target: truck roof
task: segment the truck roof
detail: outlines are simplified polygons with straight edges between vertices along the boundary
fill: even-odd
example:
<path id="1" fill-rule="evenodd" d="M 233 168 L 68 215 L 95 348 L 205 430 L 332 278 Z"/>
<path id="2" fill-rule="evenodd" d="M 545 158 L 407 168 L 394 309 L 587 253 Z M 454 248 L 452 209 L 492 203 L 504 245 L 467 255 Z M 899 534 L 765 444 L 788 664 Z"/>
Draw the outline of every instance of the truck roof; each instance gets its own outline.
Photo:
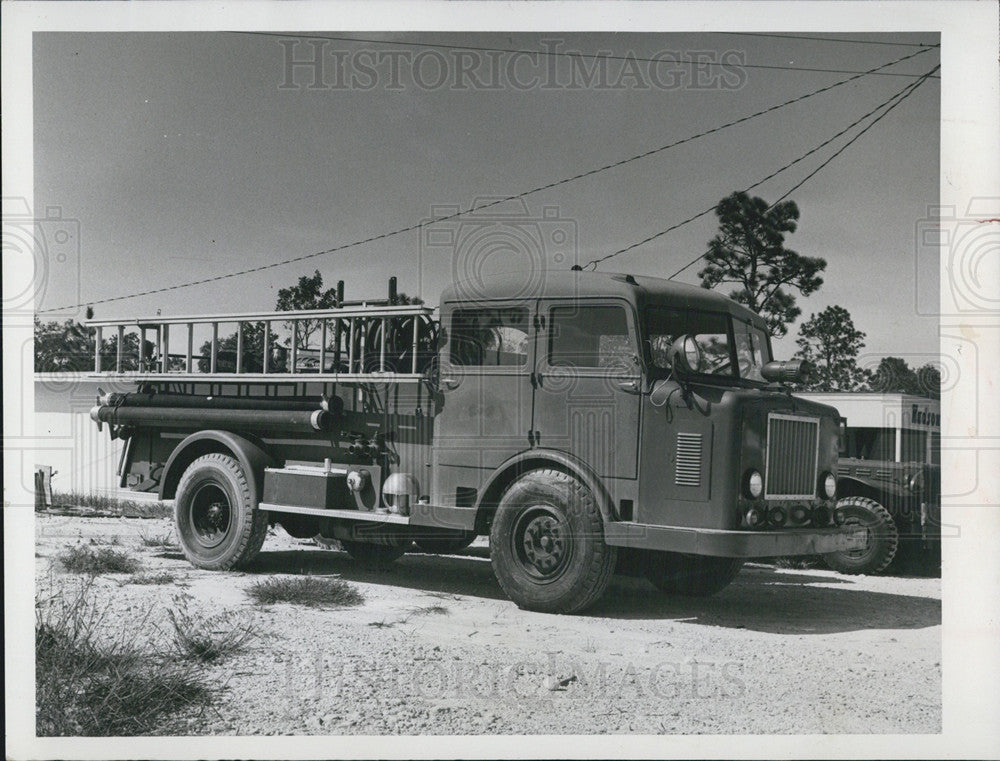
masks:
<path id="1" fill-rule="evenodd" d="M 666 305 L 679 308 L 723 312 L 764 327 L 763 319 L 742 305 L 719 293 L 706 289 L 661 278 L 620 273 L 563 270 L 540 272 L 512 273 L 455 282 L 444 290 L 441 297 L 442 306 L 449 302 L 471 302 L 515 299 L 524 300 L 543 298 L 590 298 L 613 297 L 623 298 L 641 308 L 648 305 Z"/>

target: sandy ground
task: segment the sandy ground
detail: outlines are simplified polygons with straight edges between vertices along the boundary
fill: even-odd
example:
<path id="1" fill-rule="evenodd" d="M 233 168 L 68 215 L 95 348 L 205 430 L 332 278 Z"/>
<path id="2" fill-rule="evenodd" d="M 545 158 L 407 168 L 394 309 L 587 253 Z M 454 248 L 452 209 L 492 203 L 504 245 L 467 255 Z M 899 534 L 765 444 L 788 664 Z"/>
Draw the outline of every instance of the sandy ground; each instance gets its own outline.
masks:
<path id="1" fill-rule="evenodd" d="M 492 576 L 484 539 L 457 556 L 407 555 L 388 571 L 363 570 L 345 554 L 272 531 L 251 573 L 216 573 L 193 569 L 179 552 L 142 546 L 141 536 L 162 536 L 172 532 L 171 521 L 39 516 L 36 523 L 38 584 L 73 584 L 74 576 L 52 571 L 52 556 L 77 541 L 119 539 L 120 548 L 141 559 L 145 571 L 173 571 L 179 579 L 169 586 L 131 586 L 124 575 L 99 577 L 94 589 L 124 627 L 145 621 L 136 636 L 166 640 L 166 612 L 179 592 L 191 595 L 190 609 L 207 613 L 234 609 L 251 619 L 258 636 L 242 652 L 205 667 L 219 687 L 212 709 L 187 719 L 190 735 L 569 733 L 936 733 L 941 731 L 941 579 L 843 576 L 824 570 L 786 570 L 764 565 L 747 565 L 734 583 L 714 598 L 693 600 L 663 596 L 642 580 L 616 577 L 602 602 L 584 616 L 561 616 L 521 611 L 505 597 Z M 366 600 L 360 607 L 318 610 L 285 604 L 262 607 L 252 602 L 243 590 L 261 578 L 290 573 L 338 576 L 354 584 Z"/>

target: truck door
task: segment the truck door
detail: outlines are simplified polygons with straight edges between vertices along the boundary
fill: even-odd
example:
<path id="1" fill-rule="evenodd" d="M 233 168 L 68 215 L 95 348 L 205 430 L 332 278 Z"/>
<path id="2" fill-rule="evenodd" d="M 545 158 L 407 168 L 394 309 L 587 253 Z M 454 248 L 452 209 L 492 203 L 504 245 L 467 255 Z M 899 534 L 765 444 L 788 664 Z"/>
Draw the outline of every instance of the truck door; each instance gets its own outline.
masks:
<path id="1" fill-rule="evenodd" d="M 536 342 L 534 436 L 536 446 L 567 451 L 586 461 L 600 477 L 634 479 L 637 475 L 641 380 L 636 328 L 632 311 L 625 303 L 613 300 L 575 301 L 545 300 L 539 304 L 538 322 L 540 328 Z"/>
<path id="2" fill-rule="evenodd" d="M 532 398 L 531 375 L 535 360 L 535 303 L 522 301 L 444 304 L 442 310 L 443 344 L 441 350 L 440 405 L 434 421 L 433 474 L 432 500 L 438 504 L 472 507 L 481 484 L 492 471 L 510 457 L 530 447 L 529 436 L 532 426 Z"/>

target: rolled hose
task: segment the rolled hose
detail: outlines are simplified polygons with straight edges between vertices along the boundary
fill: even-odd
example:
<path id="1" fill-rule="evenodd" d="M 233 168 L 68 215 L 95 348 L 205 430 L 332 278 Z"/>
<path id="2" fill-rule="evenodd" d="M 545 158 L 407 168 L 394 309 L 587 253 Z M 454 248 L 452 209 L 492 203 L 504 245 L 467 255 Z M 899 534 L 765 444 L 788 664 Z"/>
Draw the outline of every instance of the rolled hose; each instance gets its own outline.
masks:
<path id="1" fill-rule="evenodd" d="M 313 411 L 320 408 L 338 414 L 343 407 L 343 401 L 338 397 L 317 397 L 303 398 L 208 396 L 189 394 L 161 393 L 152 394 L 144 393 L 118 393 L 112 392 L 99 395 L 98 405 L 116 407 L 163 408 L 187 408 L 237 410 Z"/>
<path id="2" fill-rule="evenodd" d="M 303 410 L 231 409 L 211 409 L 191 407 L 144 407 L 97 405 L 91 409 L 90 416 L 95 422 L 138 427 L 183 427 L 260 428 L 285 431 L 325 431 L 334 417 L 324 409 Z"/>

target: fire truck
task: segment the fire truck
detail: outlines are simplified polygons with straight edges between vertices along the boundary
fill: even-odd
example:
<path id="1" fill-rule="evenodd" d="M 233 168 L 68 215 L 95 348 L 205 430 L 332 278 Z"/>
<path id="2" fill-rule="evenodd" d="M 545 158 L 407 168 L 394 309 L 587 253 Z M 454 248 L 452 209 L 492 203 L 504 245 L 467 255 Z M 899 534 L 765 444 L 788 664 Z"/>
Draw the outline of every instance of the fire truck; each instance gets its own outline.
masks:
<path id="1" fill-rule="evenodd" d="M 787 388 L 802 373 L 800 363 L 774 361 L 764 320 L 721 294 L 656 278 L 565 270 L 528 283 L 519 274 L 454 284 L 443 291 L 439 308 L 399 303 L 392 278 L 386 300 L 344 302 L 342 283 L 333 309 L 91 321 L 96 331 L 94 376 L 137 384 L 134 392 L 101 393 L 90 417 L 124 443 L 119 469 L 121 486 L 174 500 L 176 533 L 185 556 L 198 568 L 226 571 L 251 564 L 274 523 L 296 537 L 336 540 L 359 562 L 385 564 L 417 546 L 429 552 L 451 552 L 486 534 L 493 572 L 502 589 L 521 608 L 560 613 L 579 613 L 600 599 L 616 569 L 637 569 L 663 592 L 686 595 L 711 595 L 731 583 L 746 558 L 850 552 L 864 547 L 865 534 L 835 509 L 839 419 L 836 408 L 795 397 Z M 196 332 L 211 337 L 196 351 Z M 235 334 L 220 339 L 220 327 L 230 325 Z"/>

